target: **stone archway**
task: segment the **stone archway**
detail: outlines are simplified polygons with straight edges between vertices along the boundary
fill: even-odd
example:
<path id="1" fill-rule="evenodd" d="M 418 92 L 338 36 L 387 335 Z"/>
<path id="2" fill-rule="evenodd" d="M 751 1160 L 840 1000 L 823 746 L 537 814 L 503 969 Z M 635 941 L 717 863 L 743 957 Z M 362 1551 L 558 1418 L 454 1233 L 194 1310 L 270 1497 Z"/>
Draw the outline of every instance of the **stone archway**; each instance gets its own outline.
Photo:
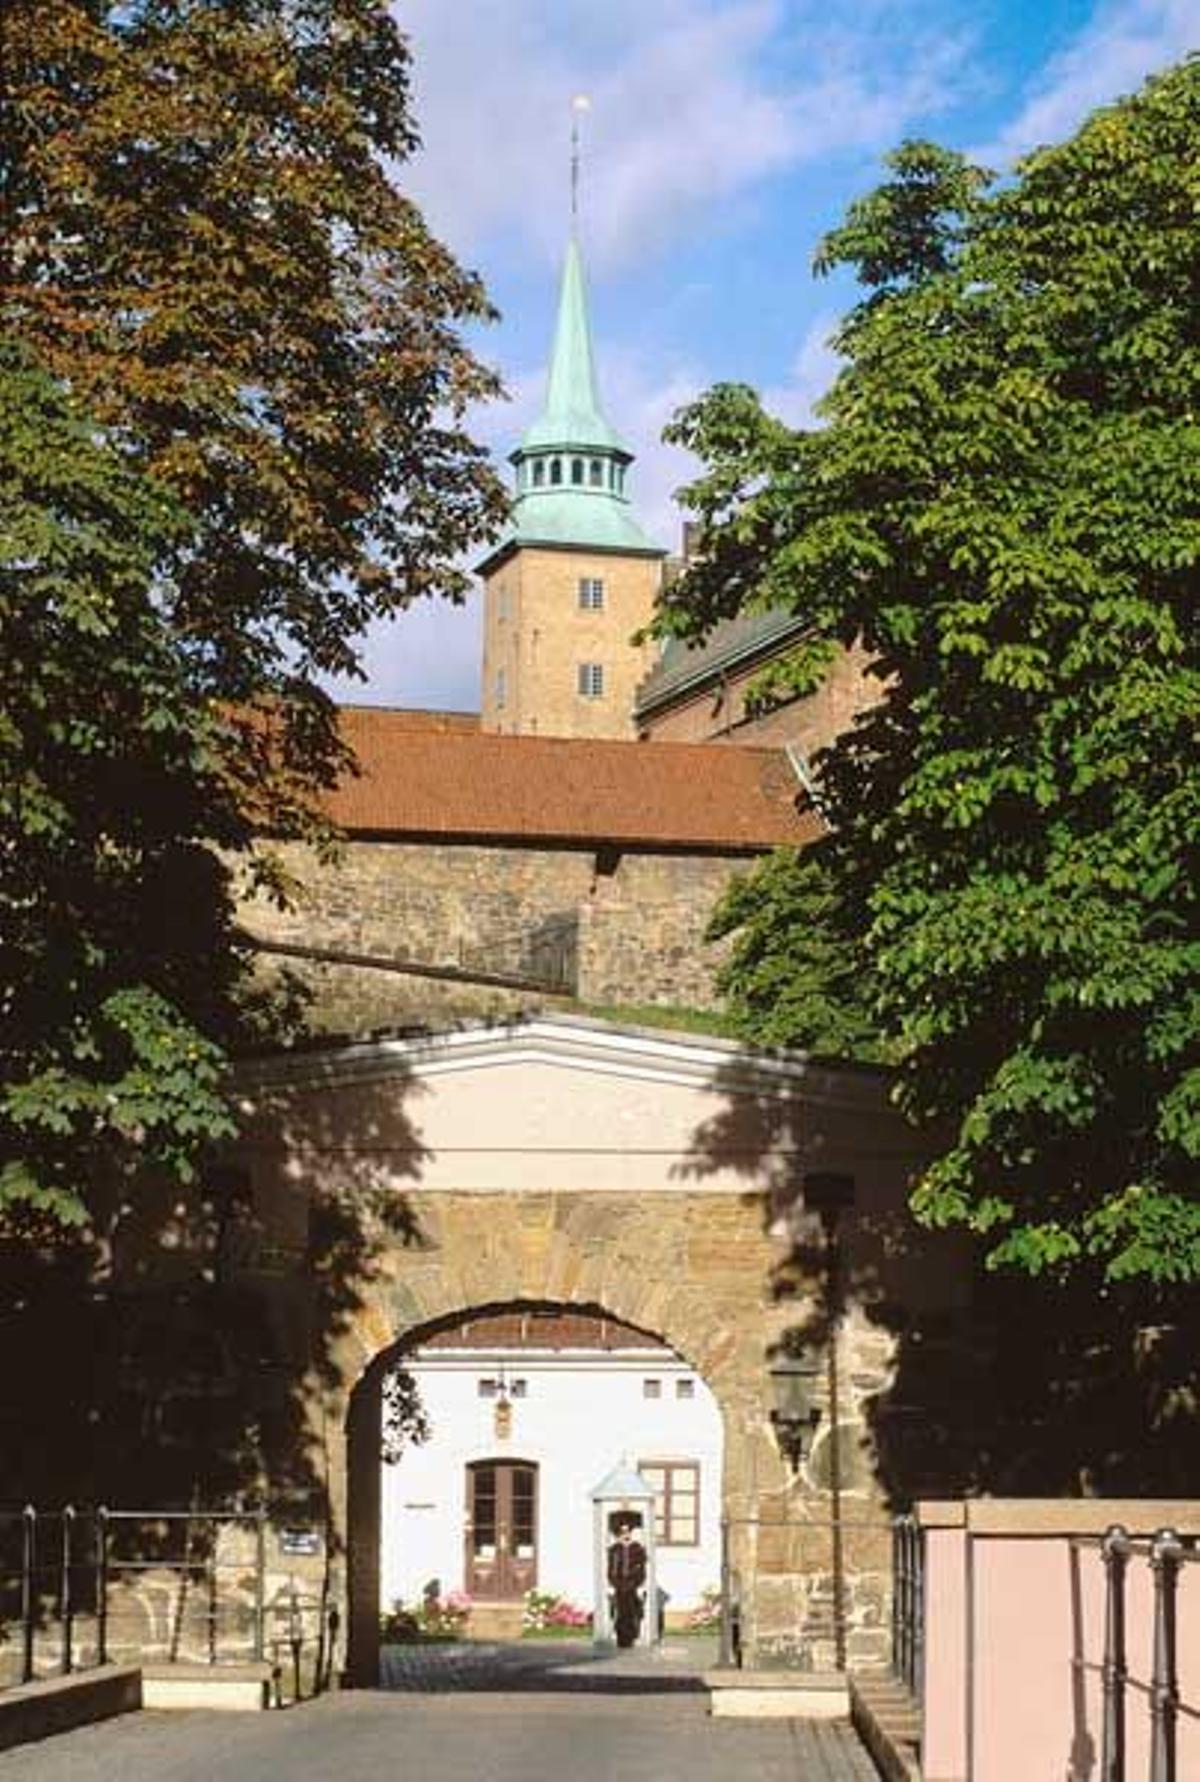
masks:
<path id="1" fill-rule="evenodd" d="M 843 1443 L 865 1443 L 868 1399 L 887 1388 L 893 1346 L 890 1326 L 872 1325 L 866 1299 L 889 1304 L 922 1291 L 903 1232 L 905 1187 L 920 1151 L 889 1102 L 885 1078 L 712 1042 L 575 1018 L 538 1016 L 492 1027 L 393 1039 L 267 1062 L 243 1073 L 254 1119 L 247 1132 L 263 1229 L 285 1233 L 304 1255 L 303 1231 L 316 1206 L 336 1206 L 355 1231 L 349 1262 L 325 1281 L 319 1336 L 304 1385 L 311 1450 L 326 1471 L 331 1595 L 344 1601 L 343 1559 L 362 1577 L 352 1538 L 364 1515 L 351 1498 L 344 1440 L 386 1358 L 418 1332 L 485 1306 L 524 1304 L 595 1308 L 658 1337 L 705 1380 L 720 1408 L 725 1431 L 724 1510 L 733 1523 L 750 1649 L 812 1665 L 827 1662 L 830 1589 L 831 1482 L 806 1465 L 791 1473 L 779 1455 L 770 1420 L 771 1363 L 798 1342 L 829 1346 L 802 1187 L 808 1170 L 848 1174 L 856 1183 L 855 1209 L 842 1228 L 856 1294 L 838 1325 Z M 846 1553 L 854 1658 L 882 1656 L 886 1643 L 889 1554 L 885 1511 L 864 1446 L 861 1485 L 853 1485 L 861 1525 Z M 370 1681 L 376 1634 L 356 1589 L 350 1674 Z"/>
<path id="2" fill-rule="evenodd" d="M 335 1528 L 348 1557 L 348 1677 L 357 1684 L 373 1683 L 378 1665 L 379 1392 L 384 1373 L 394 1358 L 429 1334 L 466 1316 L 516 1306 L 550 1306 L 604 1315 L 649 1333 L 681 1356 L 708 1385 L 720 1409 L 724 1434 L 723 1509 L 729 1515 L 749 1514 L 787 1490 L 786 1474 L 771 1433 L 766 1402 L 766 1369 L 780 1316 L 763 1287 L 770 1255 L 759 1209 L 751 1203 L 685 1192 L 651 1196 L 521 1194 L 489 1197 L 485 1206 L 477 1196 L 412 1195 L 426 1235 L 425 1248 L 395 1252 L 345 1335 L 342 1365 L 346 1443 L 344 1466 L 331 1482 Z"/>

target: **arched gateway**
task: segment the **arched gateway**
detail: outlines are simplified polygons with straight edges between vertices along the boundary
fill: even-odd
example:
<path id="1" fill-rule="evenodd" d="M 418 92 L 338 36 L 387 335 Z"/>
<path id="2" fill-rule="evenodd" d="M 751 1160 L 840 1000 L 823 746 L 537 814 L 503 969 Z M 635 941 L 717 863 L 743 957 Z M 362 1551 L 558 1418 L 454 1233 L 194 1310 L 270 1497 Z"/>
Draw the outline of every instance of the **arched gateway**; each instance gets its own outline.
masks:
<path id="1" fill-rule="evenodd" d="M 797 1055 L 751 1053 L 728 1043 L 541 1015 L 504 1024 L 351 1046 L 268 1062 L 246 1073 L 248 1155 L 253 1155 L 257 1203 L 271 1224 L 301 1226 L 318 1194 L 369 1215 L 370 1255 L 337 1302 L 319 1376 L 310 1381 L 310 1427 L 326 1458 L 333 1548 L 348 1555 L 349 1675 L 359 1683 L 374 1680 L 378 1639 L 378 1383 L 394 1356 L 479 1308 L 535 1306 L 597 1310 L 660 1339 L 706 1381 L 720 1409 L 724 1435 L 723 1514 L 730 1521 L 746 1639 L 759 1653 L 791 1651 L 810 1663 L 828 1659 L 830 1475 L 817 1450 L 793 1473 L 775 1437 L 772 1366 L 823 1327 L 821 1248 L 802 1193 L 806 1174 L 852 1176 L 856 1202 L 845 1220 L 882 1252 L 879 1234 L 898 1222 L 916 1152 L 877 1074 L 818 1066 Z M 858 1315 L 850 1294 L 838 1335 L 842 1464 L 834 1480 L 857 1532 L 845 1567 L 850 1626 L 860 1661 L 885 1655 L 886 1517 L 862 1449 L 861 1401 L 887 1386 L 888 1338 Z M 830 1424 L 825 1372 L 813 1368 L 813 1403 Z"/>

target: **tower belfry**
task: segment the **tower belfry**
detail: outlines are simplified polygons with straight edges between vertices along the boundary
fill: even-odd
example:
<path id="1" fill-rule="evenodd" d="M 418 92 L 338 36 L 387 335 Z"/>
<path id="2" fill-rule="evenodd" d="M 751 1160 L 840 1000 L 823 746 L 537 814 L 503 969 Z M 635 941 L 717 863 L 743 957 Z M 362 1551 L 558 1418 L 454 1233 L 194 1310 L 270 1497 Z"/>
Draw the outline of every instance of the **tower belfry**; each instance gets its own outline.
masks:
<path id="1" fill-rule="evenodd" d="M 603 414 L 599 394 L 583 267 L 577 234 L 580 103 L 576 100 L 572 132 L 571 187 L 572 227 L 566 250 L 543 409 L 510 456 L 515 483 L 509 529 L 479 567 L 485 593 L 482 725 L 489 730 L 525 734 L 633 736 L 632 710 L 635 688 L 653 663 L 652 651 L 629 640 L 650 618 L 666 553 L 645 534 L 629 506 L 628 475 L 634 456 Z"/>

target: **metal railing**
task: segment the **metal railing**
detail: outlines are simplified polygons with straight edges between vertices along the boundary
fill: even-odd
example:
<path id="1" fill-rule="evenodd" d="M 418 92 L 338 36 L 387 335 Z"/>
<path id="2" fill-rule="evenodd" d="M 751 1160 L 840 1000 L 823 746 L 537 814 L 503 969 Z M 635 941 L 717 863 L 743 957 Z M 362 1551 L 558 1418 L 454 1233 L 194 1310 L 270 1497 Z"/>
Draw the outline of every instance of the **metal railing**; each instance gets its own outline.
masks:
<path id="1" fill-rule="evenodd" d="M 134 1647 L 162 1662 L 197 1662 L 212 1665 L 262 1661 L 265 1655 L 265 1512 L 106 1509 L 99 1511 L 101 1649 Z"/>
<path id="2" fill-rule="evenodd" d="M 0 1511 L 0 1689 L 114 1662 L 225 1665 L 270 1661 L 275 1704 L 321 1692 L 331 1684 L 339 1618 L 327 1587 L 317 1595 L 303 1594 L 294 1576 L 274 1579 L 269 1601 L 266 1511 L 143 1510 L 114 1508 L 43 1510 L 30 1506 Z"/>
<path id="3" fill-rule="evenodd" d="M 892 1613 L 892 1666 L 895 1675 L 919 1703 L 923 1695 L 925 1632 L 925 1539 L 923 1530 L 914 1516 L 905 1515 L 896 1518 L 893 1524 Z"/>
<path id="4" fill-rule="evenodd" d="M 40 1512 L 28 1504 L 19 1510 L 0 1510 L 0 1687 L 56 1674 L 67 1675 L 89 1663 L 103 1662 L 85 1642 L 77 1639 L 77 1621 L 94 1620 L 98 1570 L 96 1512 L 81 1512 L 69 1505 L 55 1512 Z"/>
<path id="5" fill-rule="evenodd" d="M 1150 1723 L 1148 1782 L 1177 1782 L 1177 1723 L 1181 1713 L 1200 1716 L 1200 1708 L 1182 1703 L 1178 1684 L 1176 1618 L 1179 1573 L 1184 1565 L 1200 1563 L 1200 1553 L 1167 1528 L 1147 1538 L 1133 1538 L 1122 1525 L 1114 1525 L 1102 1536 L 1075 1536 L 1071 1540 L 1072 1549 L 1100 1548 L 1105 1577 L 1105 1623 L 1103 1660 L 1100 1666 L 1079 1656 L 1074 1661 L 1077 1670 L 1100 1670 L 1102 1693 L 1101 1758 L 1098 1782 L 1131 1782 L 1126 1763 L 1127 1695 L 1132 1690 L 1146 1700 Z M 1140 1679 L 1130 1675 L 1126 1643 L 1126 1600 L 1129 1565 L 1139 1560 L 1150 1567 L 1153 1590 L 1153 1643 L 1150 1679 Z"/>

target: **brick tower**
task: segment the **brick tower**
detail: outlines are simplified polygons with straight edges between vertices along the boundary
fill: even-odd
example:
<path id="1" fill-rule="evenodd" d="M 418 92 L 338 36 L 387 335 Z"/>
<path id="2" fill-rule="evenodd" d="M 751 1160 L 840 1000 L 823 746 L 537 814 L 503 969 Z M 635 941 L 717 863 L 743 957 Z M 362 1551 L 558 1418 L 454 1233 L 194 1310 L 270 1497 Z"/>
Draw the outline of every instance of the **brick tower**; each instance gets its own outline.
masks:
<path id="1" fill-rule="evenodd" d="M 567 248 L 544 410 L 509 457 L 516 471 L 511 521 L 505 536 L 478 567 L 484 586 L 482 729 L 497 733 L 634 738 L 633 708 L 636 688 L 658 658 L 655 645 L 634 646 L 632 634 L 649 620 L 660 584 L 665 553 L 643 532 L 630 508 L 627 477 L 634 457 L 600 412 L 579 242 L 573 233 Z"/>

